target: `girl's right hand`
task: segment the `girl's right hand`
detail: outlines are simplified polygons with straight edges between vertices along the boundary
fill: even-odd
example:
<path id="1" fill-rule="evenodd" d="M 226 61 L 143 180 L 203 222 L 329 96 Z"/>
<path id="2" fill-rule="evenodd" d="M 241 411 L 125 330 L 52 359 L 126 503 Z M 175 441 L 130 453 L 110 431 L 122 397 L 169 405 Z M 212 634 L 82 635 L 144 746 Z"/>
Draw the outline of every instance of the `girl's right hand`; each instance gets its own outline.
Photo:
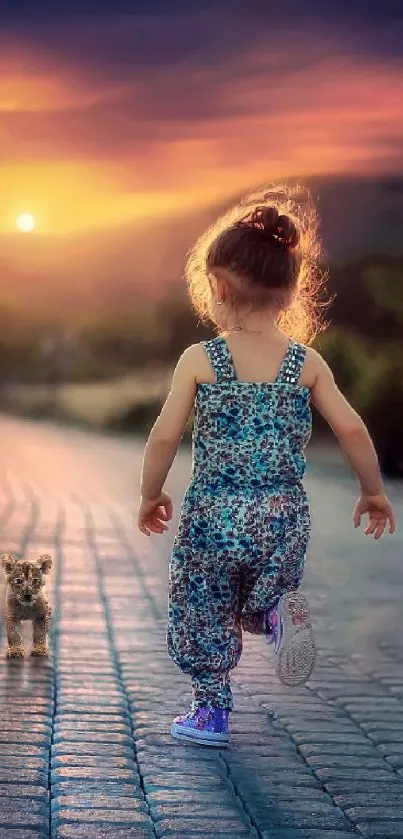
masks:
<path id="1" fill-rule="evenodd" d="M 171 498 L 166 492 L 161 492 L 159 496 L 153 499 L 141 499 L 138 515 L 138 526 L 141 532 L 150 537 L 151 532 L 161 534 L 168 529 L 165 522 L 172 519 L 173 511 L 173 507 Z"/>
<path id="2" fill-rule="evenodd" d="M 383 535 L 387 522 L 389 522 L 389 533 L 394 534 L 396 525 L 395 514 L 389 501 L 383 493 L 376 495 L 370 495 L 362 494 L 358 502 L 354 511 L 353 520 L 355 527 L 359 527 L 361 523 L 361 519 L 362 515 L 368 514 L 369 518 L 369 524 L 365 531 L 366 536 L 374 534 L 374 538 L 378 539 Z"/>

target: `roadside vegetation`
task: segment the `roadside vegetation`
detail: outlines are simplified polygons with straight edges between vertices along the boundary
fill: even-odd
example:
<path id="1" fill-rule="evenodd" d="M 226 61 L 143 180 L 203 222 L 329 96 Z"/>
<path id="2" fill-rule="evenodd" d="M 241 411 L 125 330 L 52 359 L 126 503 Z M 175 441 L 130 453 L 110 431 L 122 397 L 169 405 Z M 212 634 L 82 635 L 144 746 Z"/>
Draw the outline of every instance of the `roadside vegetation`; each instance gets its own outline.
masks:
<path id="1" fill-rule="evenodd" d="M 79 317 L 41 321 L 0 296 L 0 408 L 4 411 L 32 417 L 42 417 L 120 432 L 146 432 L 152 424 L 168 388 L 173 367 L 180 353 L 190 343 L 211 337 L 213 333 L 196 322 L 184 291 L 179 288 L 175 294 L 158 301 L 125 302 L 107 310 L 82 312 Z M 340 386 L 368 424 L 374 437 L 385 473 L 392 477 L 403 476 L 403 258 L 384 255 L 374 255 L 345 263 L 334 264 L 330 267 L 329 290 L 335 297 L 327 313 L 332 325 L 318 338 L 315 345 L 331 365 Z M 315 427 L 317 435 L 326 433 L 322 424 L 316 416 Z"/>

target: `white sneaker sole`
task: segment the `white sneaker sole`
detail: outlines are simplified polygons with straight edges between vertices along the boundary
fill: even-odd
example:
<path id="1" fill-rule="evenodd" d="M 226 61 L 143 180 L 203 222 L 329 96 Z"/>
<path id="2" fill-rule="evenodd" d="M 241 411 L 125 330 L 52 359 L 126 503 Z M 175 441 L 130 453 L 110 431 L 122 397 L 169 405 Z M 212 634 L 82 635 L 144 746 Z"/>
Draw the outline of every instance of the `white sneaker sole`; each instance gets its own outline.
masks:
<path id="1" fill-rule="evenodd" d="M 206 745 L 221 748 L 226 748 L 229 744 L 230 738 L 230 734 L 218 734 L 211 732 L 206 732 L 195 730 L 197 729 L 191 730 L 183 728 L 174 722 L 171 727 L 171 733 L 174 738 L 203 745 Z"/>
<path id="2" fill-rule="evenodd" d="M 309 678 L 315 666 L 316 654 L 314 634 L 311 623 L 310 609 L 306 597 L 299 592 L 289 592 L 281 597 L 277 609 L 279 624 L 280 639 L 277 649 L 276 672 L 281 684 L 292 687 L 305 683 Z"/>

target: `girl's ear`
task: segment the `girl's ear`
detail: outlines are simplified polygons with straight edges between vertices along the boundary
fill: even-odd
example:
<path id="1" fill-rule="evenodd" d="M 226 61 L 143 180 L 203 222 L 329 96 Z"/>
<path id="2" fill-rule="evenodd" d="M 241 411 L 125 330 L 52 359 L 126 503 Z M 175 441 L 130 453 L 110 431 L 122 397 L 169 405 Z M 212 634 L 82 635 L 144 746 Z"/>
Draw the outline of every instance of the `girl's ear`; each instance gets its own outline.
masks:
<path id="1" fill-rule="evenodd" d="M 14 566 L 16 561 L 14 557 L 8 554 L 4 554 L 1 558 L 2 567 L 4 571 L 5 575 L 9 575 L 11 572 Z"/>
<path id="2" fill-rule="evenodd" d="M 52 566 L 52 559 L 50 555 L 44 554 L 39 557 L 36 561 L 36 563 L 42 572 L 42 573 L 47 574 L 49 573 Z"/>
<path id="3" fill-rule="evenodd" d="M 228 285 L 226 281 L 220 277 L 216 279 L 217 297 L 223 304 L 227 301 L 229 294 Z"/>
<path id="4" fill-rule="evenodd" d="M 217 297 L 218 289 L 218 284 L 215 275 L 209 273 L 208 277 L 210 286 L 210 289 L 214 297 Z"/>

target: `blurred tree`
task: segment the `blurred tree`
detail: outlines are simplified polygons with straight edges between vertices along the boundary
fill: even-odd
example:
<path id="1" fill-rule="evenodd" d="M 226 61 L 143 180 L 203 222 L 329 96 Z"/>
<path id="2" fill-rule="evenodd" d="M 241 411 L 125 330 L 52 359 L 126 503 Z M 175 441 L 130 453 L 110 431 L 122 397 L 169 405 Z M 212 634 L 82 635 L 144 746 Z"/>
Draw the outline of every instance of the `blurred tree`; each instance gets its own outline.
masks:
<path id="1" fill-rule="evenodd" d="M 76 333 L 81 344 L 111 370 L 121 371 L 143 366 L 146 362 L 164 359 L 168 333 L 167 324 L 161 316 L 156 305 L 150 302 L 150 304 L 131 308 L 116 308 L 106 311 L 104 310 L 85 316 L 76 327 Z"/>
<path id="2" fill-rule="evenodd" d="M 368 343 L 356 332 L 338 326 L 331 328 L 317 339 L 315 346 L 324 357 L 334 373 L 338 385 L 348 396 L 353 397 L 359 381 L 368 359 Z"/>
<path id="3" fill-rule="evenodd" d="M 330 310 L 331 321 L 339 326 L 347 327 L 372 340 L 377 339 L 381 341 L 386 337 L 401 337 L 401 320 L 395 315 L 400 306 L 403 285 L 403 258 L 386 255 L 372 255 L 346 263 L 331 267 L 328 284 L 330 292 L 336 295 Z M 389 290 L 386 298 L 385 288 Z"/>
<path id="4" fill-rule="evenodd" d="M 395 259 L 387 264 L 368 266 L 365 271 L 364 276 L 364 281 L 380 311 L 391 312 L 397 324 L 403 328 L 403 265 Z"/>
<path id="5" fill-rule="evenodd" d="M 178 288 L 175 293 L 162 300 L 160 304 L 160 312 L 165 321 L 167 332 L 167 341 L 166 348 L 167 356 L 172 362 L 176 361 L 185 348 L 194 343 L 213 337 L 213 330 L 198 321 L 191 307 L 189 299 L 185 290 Z"/>

